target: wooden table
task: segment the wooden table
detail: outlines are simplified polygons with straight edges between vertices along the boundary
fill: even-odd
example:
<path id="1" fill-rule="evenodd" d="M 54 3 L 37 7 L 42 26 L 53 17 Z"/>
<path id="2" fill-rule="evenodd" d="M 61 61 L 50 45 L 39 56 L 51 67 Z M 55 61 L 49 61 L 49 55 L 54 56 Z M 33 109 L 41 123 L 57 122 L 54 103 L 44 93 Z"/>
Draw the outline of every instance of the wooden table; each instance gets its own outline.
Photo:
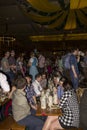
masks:
<path id="1" fill-rule="evenodd" d="M 38 105 L 37 109 L 36 116 L 57 116 L 62 115 L 62 112 L 60 108 L 55 109 L 51 109 L 51 111 L 49 108 L 43 109 L 42 110 L 40 105 Z"/>

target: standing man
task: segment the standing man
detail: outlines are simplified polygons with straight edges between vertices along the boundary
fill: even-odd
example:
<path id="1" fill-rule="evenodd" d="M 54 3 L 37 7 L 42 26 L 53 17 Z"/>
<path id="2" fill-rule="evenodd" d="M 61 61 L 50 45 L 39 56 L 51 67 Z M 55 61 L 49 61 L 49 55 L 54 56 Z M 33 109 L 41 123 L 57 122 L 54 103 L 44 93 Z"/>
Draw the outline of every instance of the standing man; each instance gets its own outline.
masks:
<path id="1" fill-rule="evenodd" d="M 79 50 L 78 49 L 74 49 L 72 52 L 71 56 L 70 57 L 70 75 L 73 86 L 74 89 L 76 90 L 78 87 L 78 77 L 79 73 L 77 61 L 77 57 L 76 57 L 78 54 Z"/>
<path id="2" fill-rule="evenodd" d="M 15 52 L 13 49 L 10 54 L 10 58 L 9 56 L 8 60 L 10 67 L 10 68 L 12 75 L 13 80 L 16 73 L 16 65 Z"/>
<path id="3" fill-rule="evenodd" d="M 15 51 L 13 49 L 10 54 L 11 54 L 8 60 L 9 62 L 10 67 L 11 65 L 11 69 L 14 73 L 16 70 L 16 62 L 15 55 Z"/>
<path id="4" fill-rule="evenodd" d="M 39 73 L 42 73 L 40 74 L 44 73 L 45 65 L 45 57 L 41 54 L 39 54 L 38 61 L 38 67 Z"/>
<path id="5" fill-rule="evenodd" d="M 1 62 L 1 66 L 2 70 L 9 78 L 9 79 L 11 83 L 13 79 L 13 75 L 10 69 L 11 67 L 9 64 L 8 57 L 9 59 L 10 53 L 9 51 L 6 51 L 3 58 L 2 58 Z"/>

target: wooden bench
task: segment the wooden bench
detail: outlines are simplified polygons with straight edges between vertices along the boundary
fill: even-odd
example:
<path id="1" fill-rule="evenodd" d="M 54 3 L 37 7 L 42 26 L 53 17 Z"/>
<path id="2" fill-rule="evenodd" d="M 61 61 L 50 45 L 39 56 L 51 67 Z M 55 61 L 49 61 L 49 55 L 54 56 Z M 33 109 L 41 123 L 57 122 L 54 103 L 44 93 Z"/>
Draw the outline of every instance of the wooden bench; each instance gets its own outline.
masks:
<path id="1" fill-rule="evenodd" d="M 1 122 L 0 123 L 0 130 L 25 130 L 25 126 L 22 126 L 18 124 L 17 123 L 13 118 L 12 116 L 9 116 Z"/>

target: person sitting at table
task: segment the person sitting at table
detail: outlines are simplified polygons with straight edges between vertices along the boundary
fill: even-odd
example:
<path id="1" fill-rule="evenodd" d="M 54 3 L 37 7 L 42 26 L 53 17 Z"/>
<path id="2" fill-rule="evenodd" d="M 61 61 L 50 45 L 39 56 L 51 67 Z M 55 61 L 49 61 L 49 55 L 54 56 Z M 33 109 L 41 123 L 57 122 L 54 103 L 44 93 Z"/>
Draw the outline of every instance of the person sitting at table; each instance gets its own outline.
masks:
<path id="1" fill-rule="evenodd" d="M 28 130 L 35 130 L 35 128 L 37 128 L 39 126 L 43 126 L 44 122 L 40 119 L 32 115 L 31 114 L 30 110 L 30 106 L 27 100 L 25 91 L 24 91 L 26 87 L 27 83 L 26 79 L 24 78 L 18 78 L 16 81 L 17 88 L 16 91 L 15 90 L 12 96 L 12 107 L 13 117 L 18 124 L 26 126 L 30 129 Z"/>
<path id="2" fill-rule="evenodd" d="M 41 74 L 37 74 L 35 77 L 35 80 L 32 84 L 33 87 L 36 94 L 37 101 L 41 100 L 40 99 L 41 94 L 42 90 L 42 87 L 40 83 L 41 79 L 42 79 Z"/>
<path id="3" fill-rule="evenodd" d="M 65 81 L 65 77 L 64 79 L 63 77 L 59 79 L 59 84 L 57 88 L 58 101 L 60 101 L 61 98 L 64 93 L 63 82 Z"/>
<path id="4" fill-rule="evenodd" d="M 18 78 L 22 78 L 24 76 L 20 73 L 16 73 L 16 74 L 13 81 L 12 80 L 11 88 L 10 92 L 8 94 L 8 98 L 11 99 L 14 92 L 17 88 L 16 81 Z"/>
<path id="5" fill-rule="evenodd" d="M 0 71 L 0 84 L 1 88 L 3 91 L 3 93 L 8 93 L 10 90 L 10 86 L 8 80 L 7 82 L 7 77 L 4 73 Z"/>
<path id="6" fill-rule="evenodd" d="M 25 77 L 27 81 L 27 85 L 25 89 L 27 99 L 31 107 L 31 113 L 35 115 L 37 108 L 36 95 L 32 85 L 31 86 L 32 79 L 32 75 L 26 74 L 25 73 Z"/>
<path id="7" fill-rule="evenodd" d="M 47 78 L 46 73 L 43 73 L 41 74 L 42 78 L 40 82 L 42 88 L 45 89 L 47 88 Z"/>
<path id="8" fill-rule="evenodd" d="M 65 80 L 63 84 L 64 92 L 64 93 L 59 103 L 59 106 L 62 110 L 62 115 L 60 116 L 48 116 L 48 117 L 42 129 L 43 130 L 48 130 L 61 129 L 65 129 L 72 128 L 77 127 L 75 128 L 79 127 L 79 106 L 76 94 L 74 90 L 73 88 L 72 90 L 72 87 L 71 82 L 70 84 L 68 80 Z"/>

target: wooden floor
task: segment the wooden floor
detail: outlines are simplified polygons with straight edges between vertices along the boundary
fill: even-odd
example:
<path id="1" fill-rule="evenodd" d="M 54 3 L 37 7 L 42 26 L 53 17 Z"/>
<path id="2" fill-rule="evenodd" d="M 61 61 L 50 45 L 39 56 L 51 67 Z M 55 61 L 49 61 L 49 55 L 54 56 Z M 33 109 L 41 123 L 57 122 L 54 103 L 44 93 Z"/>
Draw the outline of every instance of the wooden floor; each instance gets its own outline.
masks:
<path id="1" fill-rule="evenodd" d="M 6 119 L 1 122 L 0 123 L 0 130 L 25 130 L 25 126 L 22 126 L 18 124 L 17 123 L 13 118 L 12 116 L 8 116 Z"/>

